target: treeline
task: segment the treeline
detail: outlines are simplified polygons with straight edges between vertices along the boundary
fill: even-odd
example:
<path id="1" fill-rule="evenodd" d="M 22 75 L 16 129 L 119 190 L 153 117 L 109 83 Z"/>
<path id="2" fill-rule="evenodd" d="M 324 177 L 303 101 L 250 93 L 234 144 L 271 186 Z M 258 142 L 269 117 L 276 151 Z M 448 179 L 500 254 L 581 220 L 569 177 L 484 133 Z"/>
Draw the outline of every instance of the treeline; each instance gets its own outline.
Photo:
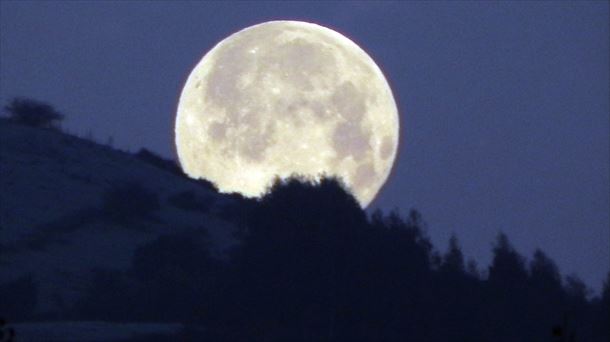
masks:
<path id="1" fill-rule="evenodd" d="M 499 236 L 493 249 L 493 260 L 483 277 L 474 263 L 466 265 L 457 238 L 451 238 L 449 249 L 442 254 L 435 250 L 425 233 L 425 226 L 419 213 L 411 211 L 407 217 L 377 212 L 368 217 L 351 195 L 333 178 L 317 182 L 294 178 L 276 183 L 261 200 L 247 200 L 235 194 L 236 204 L 218 214 L 241 227 L 238 238 L 242 241 L 226 258 L 220 259 L 210 251 L 204 227 L 184 233 L 163 236 L 137 250 L 128 271 L 97 270 L 85 296 L 74 306 L 61 314 L 61 319 L 131 322 L 182 322 L 191 328 L 172 340 L 249 341 L 532 341 L 610 341 L 610 277 L 606 281 L 601 296 L 590 299 L 585 285 L 575 276 L 562 279 L 554 262 L 541 251 L 536 251 L 530 261 L 516 252 L 505 235 Z M 140 184 L 122 184 L 104 195 L 102 208 L 94 211 L 96 219 L 127 225 L 144 222 L 160 209 L 160 200 Z M 4 313 L 13 320 L 41 319 L 34 315 L 37 287 L 30 277 L 26 277 L 0 286 L 0 302 Z M 57 129 L 63 116 L 47 104 L 17 98 L 5 108 L 13 122 L 44 128 Z M 209 204 L 189 191 L 168 198 L 170 205 L 189 210 L 207 212 Z M 182 176 L 176 164 L 143 149 L 134 156 L 157 167 Z M 203 186 L 215 191 L 212 183 L 198 181 Z M 152 336 L 142 340 L 154 341 Z"/>
<path id="2" fill-rule="evenodd" d="M 585 284 L 572 276 L 563 281 L 554 262 L 538 250 L 529 263 L 513 249 L 505 235 L 499 235 L 493 250 L 493 259 L 486 278 L 482 278 L 475 265 L 466 266 L 457 239 L 452 237 L 449 250 L 441 255 L 434 250 L 423 229 L 422 217 L 414 210 L 406 217 L 378 212 L 369 217 L 335 179 L 324 179 L 318 183 L 300 179 L 277 182 L 266 196 L 259 201 L 244 200 L 243 205 L 231 211 L 235 219 L 245 223 L 240 233 L 242 242 L 225 261 L 211 256 L 203 231 L 164 236 L 136 251 L 131 269 L 126 272 L 98 271 L 88 295 L 80 301 L 71 314 L 76 319 L 122 321 L 145 321 L 184 322 L 204 329 L 186 331 L 182 338 L 241 341 L 529 341 L 608 341 L 607 324 L 610 320 L 610 284 L 606 282 L 602 296 L 589 300 Z"/>

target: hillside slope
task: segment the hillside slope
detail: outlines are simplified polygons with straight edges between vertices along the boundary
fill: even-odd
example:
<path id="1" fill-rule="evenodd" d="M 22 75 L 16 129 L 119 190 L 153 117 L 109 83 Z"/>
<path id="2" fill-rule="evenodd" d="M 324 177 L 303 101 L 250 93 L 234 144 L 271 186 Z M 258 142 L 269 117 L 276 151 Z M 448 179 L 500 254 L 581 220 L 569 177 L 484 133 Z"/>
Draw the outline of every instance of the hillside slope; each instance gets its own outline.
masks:
<path id="1" fill-rule="evenodd" d="M 212 189 L 141 160 L 130 154 L 56 131 L 23 126 L 0 120 L 0 285 L 30 274 L 38 288 L 37 312 L 42 313 L 53 313 L 70 306 L 77 300 L 90 281 L 94 269 L 123 270 L 129 267 L 135 249 L 162 235 L 180 233 L 189 234 L 209 246 L 215 256 L 220 257 L 236 242 L 234 235 L 236 225 L 224 219 L 222 213 L 234 200 L 231 196 L 221 195 Z M 187 198 L 193 203 L 202 203 L 199 208 L 180 205 L 180 198 Z M 125 217 L 108 218 L 108 213 L 117 208 L 125 212 Z"/>

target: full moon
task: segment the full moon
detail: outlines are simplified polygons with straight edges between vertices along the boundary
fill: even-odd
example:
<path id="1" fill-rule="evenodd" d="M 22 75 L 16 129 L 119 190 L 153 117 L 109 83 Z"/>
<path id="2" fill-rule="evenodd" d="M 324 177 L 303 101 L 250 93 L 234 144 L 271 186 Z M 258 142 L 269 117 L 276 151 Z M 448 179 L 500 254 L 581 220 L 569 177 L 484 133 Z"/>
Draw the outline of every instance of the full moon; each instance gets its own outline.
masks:
<path id="1" fill-rule="evenodd" d="M 398 112 L 389 84 L 376 64 L 355 42 L 332 30 L 315 24 L 296 21 L 272 21 L 249 27 L 227 37 L 206 54 L 190 73 L 179 99 L 175 128 L 176 146 L 181 167 L 190 177 L 209 179 L 223 192 L 238 192 L 251 198 L 263 195 L 276 177 L 285 178 L 295 174 L 317 179 L 323 175 L 339 177 L 364 208 L 372 201 L 388 177 L 396 156 L 399 134 Z"/>

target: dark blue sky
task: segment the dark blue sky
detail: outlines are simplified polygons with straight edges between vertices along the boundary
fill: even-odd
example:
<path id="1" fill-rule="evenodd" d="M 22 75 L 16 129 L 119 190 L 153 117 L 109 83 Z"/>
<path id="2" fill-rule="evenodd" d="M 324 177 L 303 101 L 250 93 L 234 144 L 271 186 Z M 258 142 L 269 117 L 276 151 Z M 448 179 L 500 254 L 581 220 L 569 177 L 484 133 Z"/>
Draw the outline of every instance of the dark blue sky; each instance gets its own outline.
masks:
<path id="1" fill-rule="evenodd" d="M 437 248 L 445 249 L 449 235 L 455 233 L 461 241 L 465 254 L 487 267 L 492 244 L 499 231 L 505 231 L 518 250 L 528 257 L 537 246 L 558 262 L 562 274 L 576 273 L 597 290 L 610 267 L 609 46 L 608 2 L 520 2 L 346 3 L 164 2 L 0 2 L 0 101 L 4 103 L 13 96 L 26 96 L 50 102 L 67 115 L 64 125 L 70 132 L 92 136 L 105 143 L 112 136 L 115 146 L 135 151 L 143 146 L 174 159 L 173 123 L 178 96 L 189 71 L 213 45 L 231 33 L 260 22 L 282 19 L 303 20 L 329 27 L 351 38 L 373 57 L 390 81 L 401 115 L 401 140 L 395 168 L 373 206 L 388 210 L 396 207 L 405 214 L 410 207 L 420 209 L 429 225 L 428 232 Z"/>

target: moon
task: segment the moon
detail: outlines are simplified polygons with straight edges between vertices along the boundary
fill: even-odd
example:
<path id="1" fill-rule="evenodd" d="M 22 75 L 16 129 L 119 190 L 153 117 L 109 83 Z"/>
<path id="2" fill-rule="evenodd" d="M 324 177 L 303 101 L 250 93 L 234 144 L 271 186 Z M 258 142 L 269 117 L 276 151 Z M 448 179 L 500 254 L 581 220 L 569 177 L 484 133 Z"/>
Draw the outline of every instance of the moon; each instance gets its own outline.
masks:
<path id="1" fill-rule="evenodd" d="M 375 62 L 354 42 L 337 32 L 316 24 L 296 21 L 271 21 L 249 27 L 231 35 L 212 48 L 192 70 L 182 90 L 178 105 L 175 127 L 175 142 L 180 163 L 185 173 L 192 178 L 205 178 L 216 184 L 220 192 L 237 192 L 251 198 L 263 195 L 276 177 L 285 178 L 295 174 L 317 179 L 323 175 L 339 177 L 364 208 L 372 201 L 388 177 L 396 156 L 399 136 L 399 123 L 397 107 L 388 82 Z"/>

